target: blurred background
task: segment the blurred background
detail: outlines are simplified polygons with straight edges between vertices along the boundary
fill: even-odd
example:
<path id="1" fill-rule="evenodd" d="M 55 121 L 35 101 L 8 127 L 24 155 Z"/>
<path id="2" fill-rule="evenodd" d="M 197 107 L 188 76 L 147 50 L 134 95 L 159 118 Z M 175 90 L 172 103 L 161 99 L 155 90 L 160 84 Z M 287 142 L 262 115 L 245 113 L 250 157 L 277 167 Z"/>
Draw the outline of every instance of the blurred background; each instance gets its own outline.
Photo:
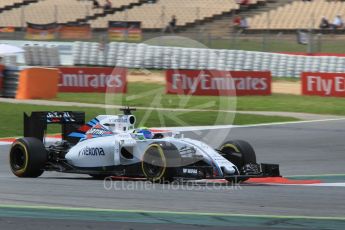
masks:
<path id="1" fill-rule="evenodd" d="M 126 40 L 130 42 L 138 42 L 166 34 L 173 34 L 190 38 L 201 42 L 210 48 L 225 49 L 233 49 L 278 52 L 297 52 L 316 53 L 320 52 L 337 53 L 343 53 L 345 48 L 342 44 L 344 37 L 342 18 L 345 8 L 345 1 L 315 0 L 310 1 L 294 0 L 192 0 L 188 1 L 178 0 L 95 0 L 1 0 L 0 5 L 0 39 L 35 40 L 80 40 L 102 42 Z M 128 31 L 124 28 L 131 28 L 128 33 L 139 34 L 131 37 L 125 36 Z M 73 31 L 83 36 L 72 36 Z M 110 31 L 117 34 L 109 36 Z M 323 18 L 327 21 L 322 24 Z"/>

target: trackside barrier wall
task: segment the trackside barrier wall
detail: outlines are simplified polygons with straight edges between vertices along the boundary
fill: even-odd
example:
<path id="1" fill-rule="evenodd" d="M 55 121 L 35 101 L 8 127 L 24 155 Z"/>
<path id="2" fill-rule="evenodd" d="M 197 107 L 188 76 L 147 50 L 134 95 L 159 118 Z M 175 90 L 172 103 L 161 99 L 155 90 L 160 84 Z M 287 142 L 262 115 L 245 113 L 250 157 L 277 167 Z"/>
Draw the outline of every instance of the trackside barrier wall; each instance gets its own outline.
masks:
<path id="1" fill-rule="evenodd" d="M 17 66 L 17 56 L 15 55 L 5 55 L 7 56 L 3 56 L 1 59 L 0 65 L 1 63 L 2 65 L 12 67 Z"/>
<path id="2" fill-rule="evenodd" d="M 48 99 L 56 97 L 58 91 L 58 87 L 59 73 L 58 69 L 48 68 L 32 68 L 26 69 L 21 71 L 19 76 L 18 91 L 17 89 L 16 99 Z"/>
<path id="3" fill-rule="evenodd" d="M 189 48 L 151 45 L 120 42 L 110 42 L 105 48 L 90 42 L 75 42 L 73 46 L 73 59 L 75 65 L 112 66 L 131 68 L 164 69 L 188 69 L 192 70 L 201 69 L 215 69 L 223 71 L 270 71 L 274 77 L 295 77 L 299 78 L 302 72 L 334 72 L 345 73 L 345 57 L 327 56 L 310 56 L 250 51 L 217 49 L 197 48 Z"/>
<path id="4" fill-rule="evenodd" d="M 53 45 L 45 46 L 47 45 L 36 45 L 38 44 L 32 45 L 27 44 L 23 47 L 25 51 L 24 57 L 26 66 L 27 65 L 32 66 L 59 66 L 61 62 L 58 47 Z"/>
<path id="5" fill-rule="evenodd" d="M 15 98 L 17 90 L 18 85 L 19 71 L 20 71 L 18 67 L 14 66 L 5 66 L 3 72 L 3 80 L 2 93 L 2 97 L 13 98 Z"/>

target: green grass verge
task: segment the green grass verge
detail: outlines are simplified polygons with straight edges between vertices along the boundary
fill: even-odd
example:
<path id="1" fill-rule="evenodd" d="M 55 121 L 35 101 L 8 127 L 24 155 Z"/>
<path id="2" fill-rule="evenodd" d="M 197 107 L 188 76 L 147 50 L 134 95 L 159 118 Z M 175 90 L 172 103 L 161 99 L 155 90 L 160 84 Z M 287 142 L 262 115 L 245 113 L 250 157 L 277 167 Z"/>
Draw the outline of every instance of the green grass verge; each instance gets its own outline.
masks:
<path id="1" fill-rule="evenodd" d="M 237 114 L 230 113 L 190 112 L 178 112 L 164 111 L 160 112 L 154 111 L 151 114 L 144 110 L 138 110 L 135 114 L 138 120 L 138 126 L 156 127 L 163 126 L 179 126 L 186 125 L 190 126 L 197 125 L 212 125 L 231 124 L 232 120 L 234 120 L 233 124 L 239 125 L 248 124 L 253 124 L 274 122 L 293 121 L 298 120 L 290 117 L 268 116 Z M 22 136 L 23 132 L 22 128 L 23 126 L 23 112 L 29 113 L 32 111 L 85 111 L 87 116 L 87 120 L 90 120 L 98 115 L 106 113 L 104 109 L 91 108 L 69 107 L 47 106 L 43 106 L 19 104 L 0 103 L 0 137 Z M 58 125 L 53 125 L 48 131 L 50 133 L 59 133 Z"/>
<path id="2" fill-rule="evenodd" d="M 226 102 L 228 108 L 232 108 L 235 109 L 236 102 L 237 100 L 237 110 L 242 111 L 274 111 L 295 112 L 299 112 L 319 114 L 340 115 L 345 115 L 345 103 L 344 98 L 309 96 L 304 96 L 281 94 L 274 94 L 270 96 L 243 96 L 235 98 L 223 97 L 201 96 L 192 96 L 192 97 L 181 95 L 165 95 L 164 86 L 155 84 L 141 83 L 130 83 L 127 95 L 115 95 L 113 100 L 107 102 L 107 104 L 111 104 L 148 107 L 183 108 L 199 108 L 204 105 L 205 105 L 204 109 L 218 109 L 223 108 L 220 104 Z M 105 104 L 105 94 L 101 93 L 60 93 L 56 100 L 61 101 L 67 101 L 91 103 L 101 104 Z M 152 103 L 153 97 L 158 96 L 160 96 L 158 103 Z"/>

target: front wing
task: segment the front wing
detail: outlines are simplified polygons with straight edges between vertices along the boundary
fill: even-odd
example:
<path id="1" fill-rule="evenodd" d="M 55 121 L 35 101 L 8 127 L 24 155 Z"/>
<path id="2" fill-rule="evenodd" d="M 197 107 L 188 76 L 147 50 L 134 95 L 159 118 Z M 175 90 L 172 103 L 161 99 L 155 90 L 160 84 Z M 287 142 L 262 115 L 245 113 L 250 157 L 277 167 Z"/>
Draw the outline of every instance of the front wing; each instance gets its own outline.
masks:
<path id="1" fill-rule="evenodd" d="M 276 177 L 281 177 L 279 168 L 279 164 L 270 164 L 263 163 L 259 164 L 250 164 L 242 167 L 247 170 L 242 170 L 235 175 L 218 176 L 214 170 L 212 166 L 187 166 L 178 168 L 177 173 L 177 178 L 192 179 L 226 179 L 236 181 L 241 181 L 245 179 L 252 178 Z"/>

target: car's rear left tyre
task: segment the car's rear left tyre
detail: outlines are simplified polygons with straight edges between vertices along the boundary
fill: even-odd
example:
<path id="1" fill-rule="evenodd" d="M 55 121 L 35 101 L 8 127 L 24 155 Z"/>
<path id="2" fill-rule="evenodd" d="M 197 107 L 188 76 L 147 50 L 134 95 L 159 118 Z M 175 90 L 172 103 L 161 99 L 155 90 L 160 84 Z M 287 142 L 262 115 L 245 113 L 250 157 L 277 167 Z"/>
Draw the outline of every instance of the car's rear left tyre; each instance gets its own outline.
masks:
<path id="1" fill-rule="evenodd" d="M 27 138 L 22 138 L 15 140 L 10 150 L 9 157 L 10 164 L 11 170 L 16 177 L 28 177 L 34 178 L 38 177 L 42 175 L 44 171 L 44 167 L 47 161 L 47 152 L 44 145 L 41 141 L 36 138 L 26 137 Z"/>
<path id="2" fill-rule="evenodd" d="M 253 148 L 248 142 L 241 140 L 232 140 L 226 142 L 220 146 L 219 150 L 222 156 L 228 160 L 232 163 L 241 171 L 241 170 L 245 165 L 252 164 L 256 164 L 256 156 L 255 152 Z M 240 178 L 242 179 L 235 179 L 236 182 L 244 181 L 248 179 Z M 234 183 L 234 178 L 232 178 L 228 180 Z"/>
<path id="3" fill-rule="evenodd" d="M 172 182 L 177 173 L 177 168 L 181 166 L 181 158 L 178 150 L 175 145 L 167 142 L 156 142 L 158 143 L 153 143 L 148 146 L 143 155 L 141 165 L 144 176 L 150 181 L 155 183 L 159 183 Z"/>

